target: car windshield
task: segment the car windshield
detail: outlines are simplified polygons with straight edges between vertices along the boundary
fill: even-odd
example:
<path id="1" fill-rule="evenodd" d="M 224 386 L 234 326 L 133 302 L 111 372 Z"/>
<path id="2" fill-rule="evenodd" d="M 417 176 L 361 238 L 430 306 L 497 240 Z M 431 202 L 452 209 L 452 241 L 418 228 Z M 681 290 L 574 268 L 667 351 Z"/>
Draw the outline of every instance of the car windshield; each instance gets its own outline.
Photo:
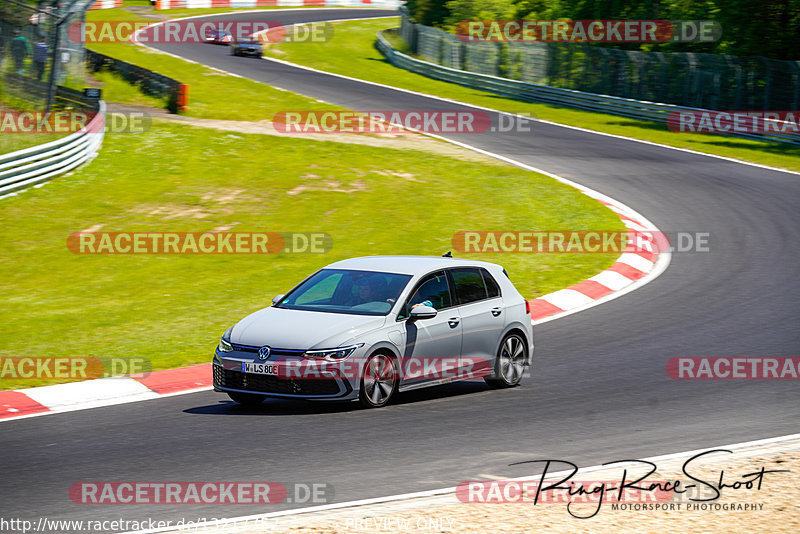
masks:
<path id="1" fill-rule="evenodd" d="M 294 289 L 278 303 L 277 307 L 300 310 L 361 315 L 387 315 L 396 302 L 399 295 L 410 279 L 411 275 L 379 272 L 332 269 L 323 269 L 310 277 Z"/>
<path id="2" fill-rule="evenodd" d="M 258 43 L 259 41 L 255 39 L 247 37 L 245 37 L 239 39 L 239 43 L 250 44 Z"/>

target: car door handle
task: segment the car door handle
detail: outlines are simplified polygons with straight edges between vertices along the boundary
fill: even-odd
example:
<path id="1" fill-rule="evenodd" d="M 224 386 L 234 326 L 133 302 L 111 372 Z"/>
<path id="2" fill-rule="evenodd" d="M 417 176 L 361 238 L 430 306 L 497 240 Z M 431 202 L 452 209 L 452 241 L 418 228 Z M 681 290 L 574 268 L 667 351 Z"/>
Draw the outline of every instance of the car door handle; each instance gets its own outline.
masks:
<path id="1" fill-rule="evenodd" d="M 455 318 L 451 318 L 448 320 L 448 324 L 452 327 L 456 327 L 460 322 L 460 320 L 461 319 L 453 317 Z"/>
<path id="2" fill-rule="evenodd" d="M 496 308 L 492 308 L 491 311 L 492 315 L 496 317 L 500 315 L 502 312 L 503 311 L 501 307 L 494 307 Z"/>

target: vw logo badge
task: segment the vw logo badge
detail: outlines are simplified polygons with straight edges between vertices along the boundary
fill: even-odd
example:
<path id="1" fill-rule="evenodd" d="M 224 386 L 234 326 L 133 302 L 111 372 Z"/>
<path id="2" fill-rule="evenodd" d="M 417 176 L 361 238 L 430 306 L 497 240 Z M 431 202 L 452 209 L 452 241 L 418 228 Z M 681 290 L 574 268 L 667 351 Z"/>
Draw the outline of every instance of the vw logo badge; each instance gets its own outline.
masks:
<path id="1" fill-rule="evenodd" d="M 258 352 L 258 356 L 260 360 L 265 360 L 269 358 L 271 351 L 270 347 L 268 346 L 263 346 L 259 348 Z"/>

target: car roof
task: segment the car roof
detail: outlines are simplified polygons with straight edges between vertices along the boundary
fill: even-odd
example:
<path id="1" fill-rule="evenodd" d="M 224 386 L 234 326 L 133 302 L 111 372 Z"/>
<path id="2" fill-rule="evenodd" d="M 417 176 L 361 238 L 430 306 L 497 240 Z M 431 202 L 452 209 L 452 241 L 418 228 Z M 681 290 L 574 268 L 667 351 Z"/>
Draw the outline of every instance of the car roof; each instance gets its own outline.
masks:
<path id="1" fill-rule="evenodd" d="M 472 267 L 501 268 L 497 265 L 487 262 L 454 258 L 430 256 L 369 256 L 348 259 L 336 262 L 325 267 L 335 269 L 360 270 L 414 275 L 427 273 L 433 270 L 456 267 Z"/>

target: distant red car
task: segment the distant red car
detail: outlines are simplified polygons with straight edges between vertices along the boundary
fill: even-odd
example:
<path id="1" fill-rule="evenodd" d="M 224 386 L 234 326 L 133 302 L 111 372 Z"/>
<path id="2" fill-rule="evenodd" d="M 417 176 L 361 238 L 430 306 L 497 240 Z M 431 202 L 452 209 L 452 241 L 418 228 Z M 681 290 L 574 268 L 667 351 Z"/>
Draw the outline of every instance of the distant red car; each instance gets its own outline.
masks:
<path id="1" fill-rule="evenodd" d="M 231 33 L 225 30 L 217 29 L 211 29 L 206 31 L 205 42 L 215 44 L 224 44 L 226 45 L 232 43 L 232 37 Z"/>

